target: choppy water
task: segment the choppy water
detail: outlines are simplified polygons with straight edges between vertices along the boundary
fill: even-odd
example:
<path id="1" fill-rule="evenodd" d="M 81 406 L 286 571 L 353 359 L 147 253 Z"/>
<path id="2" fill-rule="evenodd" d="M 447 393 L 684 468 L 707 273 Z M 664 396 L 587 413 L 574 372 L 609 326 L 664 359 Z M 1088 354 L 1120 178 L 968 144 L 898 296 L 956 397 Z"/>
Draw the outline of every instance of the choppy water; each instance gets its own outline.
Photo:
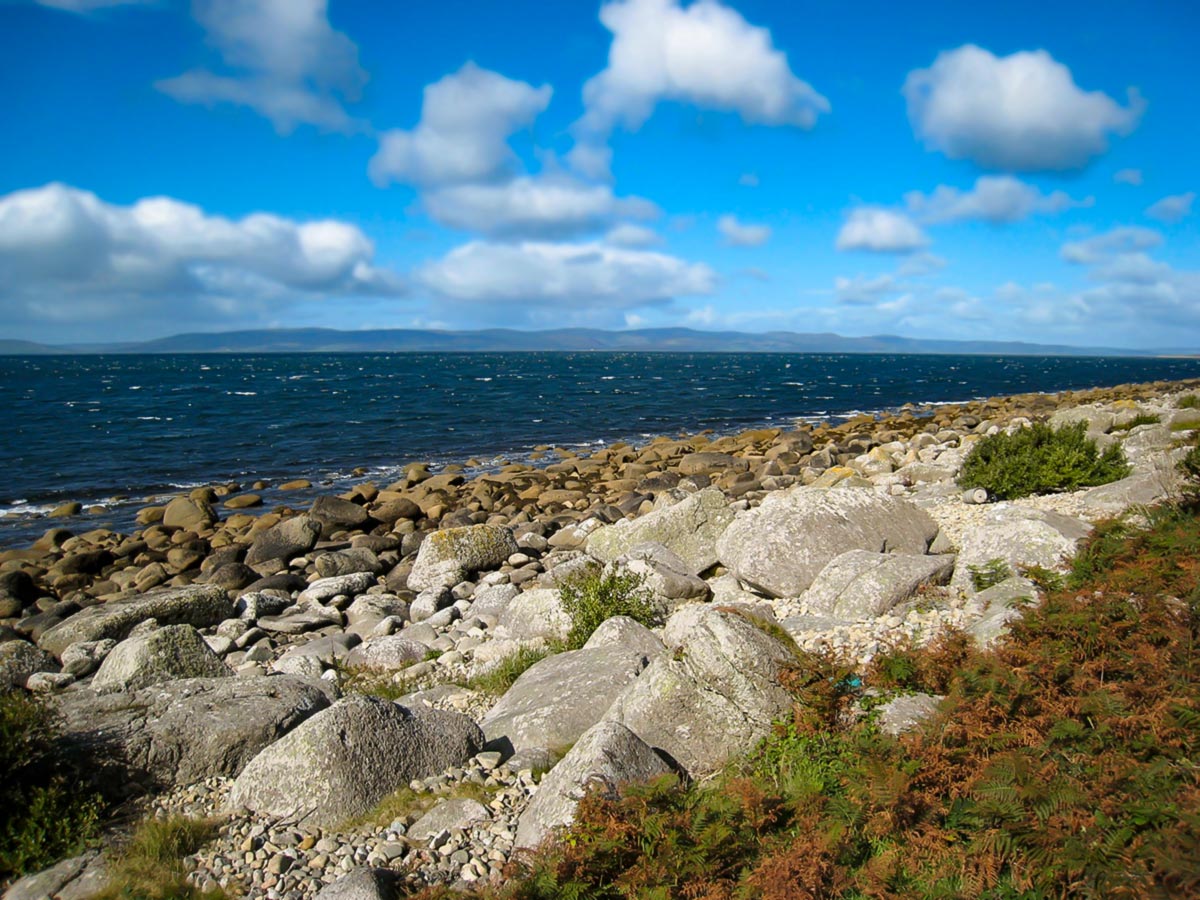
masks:
<path id="1" fill-rule="evenodd" d="M 80 528 L 131 526 L 133 511 L 150 496 L 215 482 L 309 478 L 327 490 L 343 488 L 358 466 L 383 483 L 406 462 L 522 459 L 539 444 L 577 446 L 712 429 L 720 432 L 895 408 L 907 402 L 947 402 L 1030 391 L 1051 391 L 1200 376 L 1200 360 L 1181 359 L 892 355 L 516 353 L 512 354 L 358 354 L 0 357 L 0 547 L 21 545 L 53 523 Z M 108 513 L 60 522 L 39 516 L 67 499 L 108 506 Z"/>

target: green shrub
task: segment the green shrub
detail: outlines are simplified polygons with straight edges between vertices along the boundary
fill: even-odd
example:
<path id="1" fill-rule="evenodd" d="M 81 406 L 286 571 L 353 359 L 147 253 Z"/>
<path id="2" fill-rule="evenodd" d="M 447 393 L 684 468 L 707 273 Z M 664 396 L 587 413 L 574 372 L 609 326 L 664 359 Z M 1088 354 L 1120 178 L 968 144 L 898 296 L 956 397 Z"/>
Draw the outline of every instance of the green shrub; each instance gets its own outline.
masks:
<path id="1" fill-rule="evenodd" d="M 20 692 L 0 693 L 0 876 L 0 884 L 13 877 L 42 869 L 79 850 L 97 833 L 102 804 L 99 797 L 85 786 L 77 765 L 63 755 L 57 744 L 57 724 L 51 710 L 40 700 Z"/>
<path id="2" fill-rule="evenodd" d="M 968 570 L 974 590 L 979 593 L 1012 577 L 1014 573 L 1005 560 L 998 558 L 994 558 L 981 565 L 969 565 Z"/>
<path id="3" fill-rule="evenodd" d="M 167 819 L 147 819 L 139 825 L 125 848 L 114 860 L 110 870 L 108 885 L 96 896 L 96 900 L 222 900 L 228 895 L 222 890 L 203 891 L 188 883 L 183 858 L 194 853 L 216 836 L 217 828 L 215 822 L 175 816 Z"/>
<path id="4" fill-rule="evenodd" d="M 567 649 L 580 649 L 595 631 L 606 619 L 616 616 L 627 616 L 649 627 L 660 624 L 661 616 L 644 587 L 644 578 L 632 573 L 592 567 L 564 580 L 560 587 L 563 608 L 572 622 L 567 638 Z"/>
<path id="5" fill-rule="evenodd" d="M 965 488 L 985 488 L 994 499 L 1009 500 L 1031 495 L 1068 491 L 1118 480 L 1128 474 L 1129 468 L 1122 450 L 1116 443 L 1099 453 L 1094 441 L 1086 437 L 1086 423 L 1080 422 L 1056 430 L 1041 422 L 1009 434 L 1003 432 L 980 439 L 964 462 L 958 483 Z"/>

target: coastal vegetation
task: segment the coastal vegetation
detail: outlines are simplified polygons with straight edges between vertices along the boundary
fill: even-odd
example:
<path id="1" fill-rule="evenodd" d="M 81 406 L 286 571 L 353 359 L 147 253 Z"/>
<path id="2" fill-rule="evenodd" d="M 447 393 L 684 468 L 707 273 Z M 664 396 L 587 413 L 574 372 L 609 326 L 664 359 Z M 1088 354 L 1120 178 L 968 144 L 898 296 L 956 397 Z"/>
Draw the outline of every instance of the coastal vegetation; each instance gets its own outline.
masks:
<path id="1" fill-rule="evenodd" d="M 229 895 L 222 889 L 202 890 L 189 883 L 184 859 L 217 834 L 217 824 L 213 821 L 174 816 L 166 819 L 149 818 L 140 823 L 121 852 L 116 857 L 109 869 L 109 883 L 93 900 L 224 900 Z"/>
<path id="2" fill-rule="evenodd" d="M 1035 423 L 1028 427 L 987 436 L 978 441 L 964 462 L 958 482 L 963 488 L 984 488 L 994 500 L 1011 500 L 1035 494 L 1062 492 L 1103 484 L 1120 479 L 1130 472 L 1123 451 L 1118 444 L 1112 444 L 1102 451 L 1098 450 L 1096 442 L 1087 436 L 1086 423 L 1078 422 L 1055 429 L 1044 423 Z"/>
<path id="3" fill-rule="evenodd" d="M 567 579 L 560 585 L 562 605 L 572 623 L 566 639 L 567 649 L 581 649 L 594 632 L 606 619 L 616 616 L 626 616 L 648 627 L 661 624 L 661 614 L 655 608 L 644 586 L 644 579 L 636 574 L 593 566 Z"/>

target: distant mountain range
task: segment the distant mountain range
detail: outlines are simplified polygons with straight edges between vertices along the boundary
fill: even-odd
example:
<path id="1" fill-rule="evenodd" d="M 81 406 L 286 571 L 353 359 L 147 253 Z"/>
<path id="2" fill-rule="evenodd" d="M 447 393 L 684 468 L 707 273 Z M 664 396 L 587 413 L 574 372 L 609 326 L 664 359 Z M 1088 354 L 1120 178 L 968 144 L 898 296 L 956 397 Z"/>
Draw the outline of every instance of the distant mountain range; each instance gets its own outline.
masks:
<path id="1" fill-rule="evenodd" d="M 894 336 L 846 337 L 830 333 L 765 332 L 761 333 L 699 331 L 685 328 L 663 328 L 616 331 L 583 328 L 536 331 L 501 329 L 458 331 L 392 329 L 355 331 L 311 328 L 183 334 L 142 342 L 48 345 L 25 341 L 0 340 L 0 355 L 193 353 L 422 352 L 519 352 L 542 351 L 865 353 L 1022 355 L 1179 356 L 1200 355 L 1200 349 L 1144 350 L 996 341 L 927 340 Z"/>

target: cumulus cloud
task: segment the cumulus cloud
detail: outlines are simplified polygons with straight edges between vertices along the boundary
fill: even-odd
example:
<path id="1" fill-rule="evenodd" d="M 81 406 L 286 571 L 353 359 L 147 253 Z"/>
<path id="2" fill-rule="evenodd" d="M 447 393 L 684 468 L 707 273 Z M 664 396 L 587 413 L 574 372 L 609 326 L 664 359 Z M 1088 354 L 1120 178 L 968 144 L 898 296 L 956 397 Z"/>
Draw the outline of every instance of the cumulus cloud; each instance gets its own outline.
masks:
<path id="1" fill-rule="evenodd" d="M 738 113 L 748 123 L 812 128 L 819 114 L 830 110 L 828 101 L 792 72 L 785 54 L 775 47 L 769 30 L 749 24 L 739 13 L 715 0 L 698 0 L 685 8 L 678 0 L 615 0 L 602 6 L 599 19 L 613 35 L 607 66 L 584 86 L 585 115 L 581 125 L 585 131 L 605 136 L 617 123 L 636 130 L 650 117 L 660 100 L 680 101 L 708 109 Z"/>
<path id="2" fill-rule="evenodd" d="M 864 250 L 876 252 L 892 252 L 901 253 L 914 251 L 927 245 L 928 239 L 919 227 L 903 213 L 877 206 L 863 206 L 852 210 L 837 236 L 836 245 L 838 250 Z"/>
<path id="3" fill-rule="evenodd" d="M 771 236 L 772 230 L 768 225 L 744 223 L 740 221 L 732 213 L 718 217 L 717 226 L 727 245 L 738 247 L 756 247 L 765 244 Z"/>
<path id="4" fill-rule="evenodd" d="M 1034 187 L 1012 176 L 980 176 L 971 189 L 965 191 L 941 184 L 929 195 L 916 191 L 906 193 L 904 199 L 909 212 L 922 222 L 930 224 L 970 220 L 980 220 L 996 224 L 1016 222 L 1036 213 L 1054 214 L 1073 207 L 1093 206 L 1094 198 L 1075 200 L 1059 189 L 1045 195 Z"/>
<path id="5" fill-rule="evenodd" d="M 604 239 L 607 243 L 617 246 L 633 248 L 644 248 L 658 245 L 662 243 L 662 237 L 650 228 L 630 223 L 623 223 L 611 229 L 606 234 Z"/>
<path id="6" fill-rule="evenodd" d="M 514 133 L 531 125 L 550 102 L 553 89 L 548 85 L 536 87 L 481 68 L 470 62 L 457 71 L 425 87 L 420 121 L 412 131 L 393 129 L 382 134 L 379 149 L 368 165 L 371 176 L 380 186 L 394 181 L 424 186 L 439 186 L 499 178 L 515 173 L 517 160 L 507 141 Z"/>
<path id="7" fill-rule="evenodd" d="M 1114 173 L 1113 178 L 1114 183 L 1120 183 L 1135 186 L 1140 186 L 1143 182 L 1143 174 L 1140 169 L 1130 168 L 1123 168 Z"/>
<path id="8" fill-rule="evenodd" d="M 334 131 L 352 131 L 360 126 L 345 110 L 344 103 L 356 101 L 368 77 L 359 64 L 357 46 L 344 34 L 333 29 L 327 16 L 327 0 L 193 0 L 191 12 L 222 59 L 221 72 L 202 67 L 156 83 L 159 90 L 182 102 L 209 105 L 228 103 L 250 107 L 270 120 L 280 134 L 287 134 L 303 123 Z"/>
<path id="9" fill-rule="evenodd" d="M 836 277 L 834 284 L 835 295 L 839 303 L 857 306 L 874 306 L 884 298 L 900 291 L 894 276 L 889 273 L 873 277 L 859 275 L 852 277 Z"/>
<path id="10" fill-rule="evenodd" d="M 1110 134 L 1126 135 L 1136 127 L 1146 104 L 1134 88 L 1128 90 L 1128 104 L 1124 107 L 1102 92 L 1081 90 L 1069 69 L 1043 50 L 1018 52 L 1001 58 L 973 44 L 940 53 L 930 68 L 911 71 L 902 87 L 914 131 L 927 146 L 955 159 L 966 159 L 986 168 L 1020 171 L 1064 170 L 1079 169 L 1107 149 Z"/>
<path id="11" fill-rule="evenodd" d="M 1195 192 L 1188 192 L 1183 194 L 1166 196 L 1149 207 L 1145 212 L 1148 217 L 1170 224 L 1177 223 L 1190 214 L 1196 196 Z"/>
<path id="12" fill-rule="evenodd" d="M 274 304 L 329 295 L 399 295 L 405 288 L 399 276 L 373 265 L 374 246 L 358 228 L 334 219 L 302 223 L 266 213 L 256 213 L 237 220 L 211 215 L 195 206 L 167 197 L 150 197 L 125 207 L 111 204 L 86 191 L 57 183 L 0 197 L 0 280 L 7 286 L 0 308 L 9 320 L 77 321 L 136 316 L 159 317 L 168 326 L 188 316 L 234 319 L 256 304 Z"/>
<path id="13" fill-rule="evenodd" d="M 511 303 L 545 305 L 576 311 L 582 308 L 626 309 L 667 302 L 676 297 L 709 294 L 716 288 L 716 274 L 708 265 L 692 263 L 661 253 L 617 248 L 599 242 L 577 243 L 499 243 L 475 241 L 451 250 L 446 256 L 421 268 L 416 276 L 422 285 L 444 298 L 468 303 Z"/>
<path id="14" fill-rule="evenodd" d="M 1160 246 L 1163 241 L 1162 235 L 1152 229 L 1134 226 L 1123 226 L 1083 240 L 1066 243 L 1060 248 L 1060 256 L 1066 261 L 1078 264 L 1092 264 L 1110 259 L 1117 255 L 1137 252 Z"/>

